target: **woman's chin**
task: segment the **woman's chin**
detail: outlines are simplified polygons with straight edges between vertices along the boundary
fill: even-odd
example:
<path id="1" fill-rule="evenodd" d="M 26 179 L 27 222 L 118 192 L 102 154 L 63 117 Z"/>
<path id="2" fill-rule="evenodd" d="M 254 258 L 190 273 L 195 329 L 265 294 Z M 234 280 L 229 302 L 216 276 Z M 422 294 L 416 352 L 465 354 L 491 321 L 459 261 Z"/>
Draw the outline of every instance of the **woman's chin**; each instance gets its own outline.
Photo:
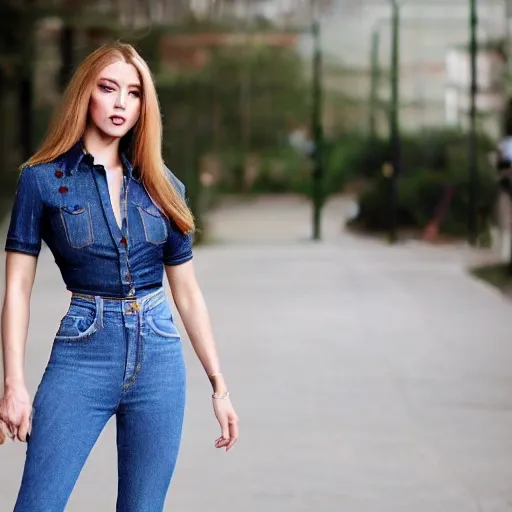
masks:
<path id="1" fill-rule="evenodd" d="M 128 132 L 130 130 L 128 129 L 126 123 L 121 126 L 117 126 L 113 125 L 99 127 L 100 132 L 102 132 L 106 137 L 119 138 L 123 138 Z"/>

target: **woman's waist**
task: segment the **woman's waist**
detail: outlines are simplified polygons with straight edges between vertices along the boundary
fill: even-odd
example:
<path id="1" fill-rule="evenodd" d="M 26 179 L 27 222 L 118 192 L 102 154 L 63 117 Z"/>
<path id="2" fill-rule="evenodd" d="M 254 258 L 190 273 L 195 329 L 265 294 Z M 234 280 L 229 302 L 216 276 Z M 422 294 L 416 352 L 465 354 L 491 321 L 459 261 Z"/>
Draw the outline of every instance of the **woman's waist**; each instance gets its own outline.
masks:
<path id="1" fill-rule="evenodd" d="M 92 286 L 74 286 L 67 283 L 67 289 L 72 295 L 72 297 L 79 297 L 89 299 L 93 299 L 96 297 L 100 297 L 106 301 L 132 301 L 140 299 L 158 290 L 163 288 L 163 284 L 162 281 L 159 282 L 148 283 L 141 286 L 128 285 L 118 286 L 106 286 L 102 287 Z"/>
<path id="2" fill-rule="evenodd" d="M 165 291 L 162 285 L 135 291 L 134 295 L 121 296 L 117 296 L 98 293 L 88 293 L 72 291 L 71 300 L 72 304 L 86 303 L 95 304 L 97 308 L 114 311 L 145 309 L 153 307 L 166 299 Z"/>

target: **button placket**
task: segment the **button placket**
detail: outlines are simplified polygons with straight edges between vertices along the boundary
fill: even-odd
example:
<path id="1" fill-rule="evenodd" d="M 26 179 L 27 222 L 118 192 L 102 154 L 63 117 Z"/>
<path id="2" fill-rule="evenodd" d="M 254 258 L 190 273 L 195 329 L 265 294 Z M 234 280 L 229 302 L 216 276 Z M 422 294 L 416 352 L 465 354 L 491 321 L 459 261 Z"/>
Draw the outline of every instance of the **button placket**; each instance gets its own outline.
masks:
<path id="1" fill-rule="evenodd" d="M 128 296 L 131 297 L 135 296 L 135 289 L 131 274 L 129 258 L 128 241 L 129 237 L 127 204 L 129 188 L 129 179 L 127 183 L 126 175 L 123 175 L 123 193 L 121 199 L 121 227 L 123 235 L 122 242 L 125 248 L 125 262 L 126 270 L 124 277 L 127 283 L 126 283 L 130 288 L 128 292 Z"/>
<path id="2" fill-rule="evenodd" d="M 121 204 L 121 227 L 118 223 L 112 205 L 105 169 L 101 166 L 95 166 L 92 168 L 94 177 L 101 200 L 101 204 L 107 221 L 108 228 L 110 232 L 117 251 L 118 259 L 119 292 L 122 296 L 129 297 L 134 297 L 136 293 L 129 261 L 129 249 L 130 243 L 127 216 L 127 210 L 125 206 L 128 196 L 129 180 L 124 174 L 120 196 Z"/>

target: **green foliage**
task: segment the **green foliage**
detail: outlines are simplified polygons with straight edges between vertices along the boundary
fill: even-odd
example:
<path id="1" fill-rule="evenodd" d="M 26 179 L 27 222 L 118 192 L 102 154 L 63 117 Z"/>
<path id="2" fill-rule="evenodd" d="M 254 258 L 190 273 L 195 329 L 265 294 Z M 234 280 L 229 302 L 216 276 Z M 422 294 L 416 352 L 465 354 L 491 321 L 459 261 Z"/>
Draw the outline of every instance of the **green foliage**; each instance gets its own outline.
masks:
<path id="1" fill-rule="evenodd" d="M 217 188 L 234 192 L 281 191 L 297 182 L 296 175 L 303 164 L 302 160 L 288 145 L 288 132 L 292 126 L 307 121 L 309 114 L 308 95 L 303 74 L 303 63 L 294 51 L 284 48 L 270 48 L 266 46 L 241 46 L 243 47 L 217 49 L 212 52 L 206 65 L 197 70 L 175 72 L 168 70 L 157 75 L 157 88 L 163 115 L 164 137 L 164 157 L 167 163 L 183 177 L 191 194 L 197 194 L 199 189 L 198 172 L 200 158 L 205 155 L 216 155 L 223 164 L 222 181 Z M 249 155 L 255 155 L 260 162 L 262 172 L 249 189 L 244 183 L 244 162 Z"/>
<path id="2" fill-rule="evenodd" d="M 284 146 L 280 148 L 263 151 L 254 156 L 257 160 L 258 173 L 253 182 L 245 183 L 244 176 L 244 168 L 246 164 L 246 154 L 241 151 L 231 151 L 219 155 L 223 166 L 226 170 L 225 177 L 219 185 L 219 191 L 226 193 L 236 193 L 245 192 L 250 194 L 269 193 L 286 193 L 290 192 L 302 194 L 308 194 L 310 186 L 310 170 L 306 160 L 292 148 Z"/>
<path id="3" fill-rule="evenodd" d="M 325 183 L 324 181 L 325 194 L 329 194 L 342 192 L 347 182 L 353 179 L 372 177 L 387 159 L 388 145 L 387 141 L 377 140 L 371 142 L 365 137 L 357 133 L 348 133 L 338 140 L 329 140 L 325 142 L 324 149 Z"/>
<path id="4" fill-rule="evenodd" d="M 374 178 L 381 174 L 383 164 L 391 161 L 389 140 L 385 138 L 368 139 L 364 133 L 347 133 L 334 140 L 326 142 L 326 152 L 328 181 L 343 182 L 348 179 L 361 178 Z M 403 134 L 401 138 L 401 168 L 404 175 L 419 169 L 439 170 L 443 171 L 448 166 L 467 166 L 468 140 L 466 134 L 458 130 L 431 129 L 415 134 Z M 493 142 L 482 135 L 478 140 L 478 153 L 480 157 L 479 165 L 487 165 L 487 153 L 493 149 Z M 333 190 L 328 184 L 326 190 Z"/>
<path id="5" fill-rule="evenodd" d="M 186 134 L 182 132 L 175 135 L 179 138 L 186 136 L 194 137 L 197 131 L 207 132 L 212 149 L 221 151 L 236 147 L 252 152 L 279 146 L 285 142 L 288 130 L 291 124 L 305 119 L 308 111 L 307 94 L 302 77 L 302 63 L 296 54 L 286 49 L 272 49 L 265 47 L 244 48 L 236 50 L 218 50 L 214 52 L 208 65 L 196 72 L 175 74 L 169 72 L 158 75 L 159 94 L 164 112 L 164 119 L 167 129 L 173 132 L 178 130 L 183 117 L 194 117 L 196 126 L 192 133 Z"/>
<path id="6" fill-rule="evenodd" d="M 512 269 L 509 264 L 504 264 L 500 263 L 498 264 L 486 265 L 472 269 L 472 274 L 476 277 L 484 281 L 485 281 L 506 293 L 510 296 L 512 289 Z"/>
<path id="7" fill-rule="evenodd" d="M 451 234 L 462 235 L 467 233 L 469 209 L 470 186 L 467 136 L 462 133 L 440 131 L 420 134 L 416 137 L 410 136 L 404 138 L 402 175 L 398 178 L 397 209 L 397 226 L 402 227 L 424 228 L 433 217 L 448 187 L 453 187 L 454 193 L 447 213 L 440 227 L 442 232 Z M 390 181 L 376 169 L 371 187 L 360 199 L 360 213 L 353 223 L 368 230 L 377 231 L 388 229 L 390 214 Z M 487 138 L 481 137 L 478 141 L 478 176 L 477 207 L 479 218 L 479 230 L 484 231 L 491 215 L 495 193 L 495 173 L 487 159 L 487 153 L 493 146 Z"/>

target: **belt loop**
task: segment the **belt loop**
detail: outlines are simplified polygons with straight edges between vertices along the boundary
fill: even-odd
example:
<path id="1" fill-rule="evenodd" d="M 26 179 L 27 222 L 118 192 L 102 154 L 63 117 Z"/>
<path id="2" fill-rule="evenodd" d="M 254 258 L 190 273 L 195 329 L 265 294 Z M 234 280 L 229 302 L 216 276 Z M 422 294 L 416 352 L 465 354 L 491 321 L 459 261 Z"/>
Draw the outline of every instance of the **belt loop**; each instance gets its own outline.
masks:
<path id="1" fill-rule="evenodd" d="M 103 328 L 103 310 L 104 302 L 102 297 L 97 295 L 93 298 L 95 299 L 96 315 L 96 324 L 97 328 Z"/>

